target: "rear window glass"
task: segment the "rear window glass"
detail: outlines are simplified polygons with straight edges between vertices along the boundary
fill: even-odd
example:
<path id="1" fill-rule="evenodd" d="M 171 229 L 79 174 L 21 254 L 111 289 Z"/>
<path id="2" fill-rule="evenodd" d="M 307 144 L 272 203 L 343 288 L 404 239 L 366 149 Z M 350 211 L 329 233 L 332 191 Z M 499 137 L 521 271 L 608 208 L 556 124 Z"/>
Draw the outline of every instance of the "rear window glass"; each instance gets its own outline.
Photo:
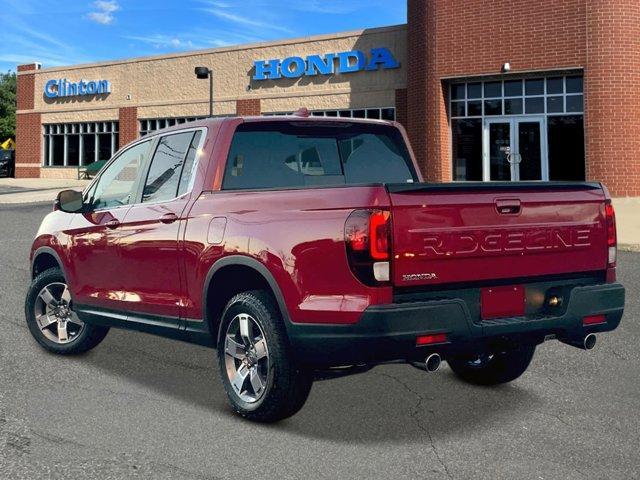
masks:
<path id="1" fill-rule="evenodd" d="M 403 183 L 416 180 L 414 169 L 402 137 L 397 129 L 391 126 L 342 122 L 336 123 L 306 121 L 302 122 L 276 122 L 246 123 L 239 126 L 234 135 L 227 162 L 223 184 L 224 189 L 292 188 L 308 186 L 371 183 Z"/>
<path id="2" fill-rule="evenodd" d="M 176 197 L 181 173 L 189 147 L 192 141 L 194 134 L 193 130 L 182 133 L 167 135 L 161 137 L 151 163 L 144 188 L 142 202 L 166 201 Z"/>

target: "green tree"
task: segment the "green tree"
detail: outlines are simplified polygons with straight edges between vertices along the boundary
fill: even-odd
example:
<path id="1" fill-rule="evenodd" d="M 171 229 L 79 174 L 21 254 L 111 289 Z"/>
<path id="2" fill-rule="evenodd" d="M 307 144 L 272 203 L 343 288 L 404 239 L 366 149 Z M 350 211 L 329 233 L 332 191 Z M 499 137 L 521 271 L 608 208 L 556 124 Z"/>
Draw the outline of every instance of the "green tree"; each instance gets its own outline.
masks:
<path id="1" fill-rule="evenodd" d="M 0 74 L 0 143 L 9 138 L 15 138 L 16 101 L 16 76 L 15 72 L 8 72 L 5 74 Z"/>

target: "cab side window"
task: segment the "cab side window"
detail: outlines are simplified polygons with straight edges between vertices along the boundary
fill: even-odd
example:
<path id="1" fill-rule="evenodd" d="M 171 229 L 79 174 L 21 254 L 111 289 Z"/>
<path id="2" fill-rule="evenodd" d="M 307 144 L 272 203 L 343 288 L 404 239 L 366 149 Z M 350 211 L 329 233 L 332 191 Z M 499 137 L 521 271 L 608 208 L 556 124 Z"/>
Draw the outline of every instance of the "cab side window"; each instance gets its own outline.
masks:
<path id="1" fill-rule="evenodd" d="M 161 137 L 152 159 L 149 171 L 144 186 L 142 202 L 150 202 L 167 201 L 178 197 L 178 189 L 185 164 L 185 160 L 192 149 L 190 147 L 194 138 L 194 132 L 190 131 Z"/>
<path id="2" fill-rule="evenodd" d="M 112 208 L 132 203 L 134 200 L 136 184 L 144 165 L 146 157 L 151 141 L 144 141 L 128 149 L 118 156 L 112 164 L 110 164 L 100 176 L 92 196 L 91 204 L 93 209 L 97 209 Z"/>

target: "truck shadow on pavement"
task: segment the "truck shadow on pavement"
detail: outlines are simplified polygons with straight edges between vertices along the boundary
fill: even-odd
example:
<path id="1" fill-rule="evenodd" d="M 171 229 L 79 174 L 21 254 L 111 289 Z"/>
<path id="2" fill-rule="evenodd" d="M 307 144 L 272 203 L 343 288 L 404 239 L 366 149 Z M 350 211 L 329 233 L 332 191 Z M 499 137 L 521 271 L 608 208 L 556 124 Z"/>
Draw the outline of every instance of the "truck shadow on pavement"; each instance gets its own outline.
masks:
<path id="1" fill-rule="evenodd" d="M 244 424 L 249 428 L 267 429 L 275 434 L 288 433 L 312 439 L 324 439 L 340 442 L 370 443 L 415 441 L 423 442 L 432 435 L 442 436 L 480 429 L 505 419 L 517 417 L 519 412 L 539 409 L 544 401 L 516 381 L 512 384 L 493 388 L 475 387 L 459 382 L 445 364 L 436 374 L 428 374 L 407 365 L 383 365 L 363 374 L 316 382 L 307 403 L 296 416 L 274 425 Z M 245 422 L 232 413 L 226 402 L 225 393 L 219 379 L 216 354 L 214 350 L 143 334 L 112 329 L 103 343 L 91 353 L 83 357 L 82 361 L 134 385 L 127 387 L 166 401 L 178 401 L 223 414 L 222 422 Z"/>

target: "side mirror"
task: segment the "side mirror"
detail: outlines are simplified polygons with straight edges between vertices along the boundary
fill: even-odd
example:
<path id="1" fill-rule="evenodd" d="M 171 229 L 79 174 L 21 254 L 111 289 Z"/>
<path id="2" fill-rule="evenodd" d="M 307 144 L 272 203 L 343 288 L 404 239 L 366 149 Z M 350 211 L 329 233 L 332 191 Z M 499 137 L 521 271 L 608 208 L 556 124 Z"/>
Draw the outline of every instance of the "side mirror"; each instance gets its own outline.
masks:
<path id="1" fill-rule="evenodd" d="M 64 190 L 58 193 L 56 200 L 54 204 L 54 209 L 58 209 L 64 212 L 71 213 L 78 213 L 82 212 L 84 208 L 83 197 L 82 192 L 74 190 Z"/>

